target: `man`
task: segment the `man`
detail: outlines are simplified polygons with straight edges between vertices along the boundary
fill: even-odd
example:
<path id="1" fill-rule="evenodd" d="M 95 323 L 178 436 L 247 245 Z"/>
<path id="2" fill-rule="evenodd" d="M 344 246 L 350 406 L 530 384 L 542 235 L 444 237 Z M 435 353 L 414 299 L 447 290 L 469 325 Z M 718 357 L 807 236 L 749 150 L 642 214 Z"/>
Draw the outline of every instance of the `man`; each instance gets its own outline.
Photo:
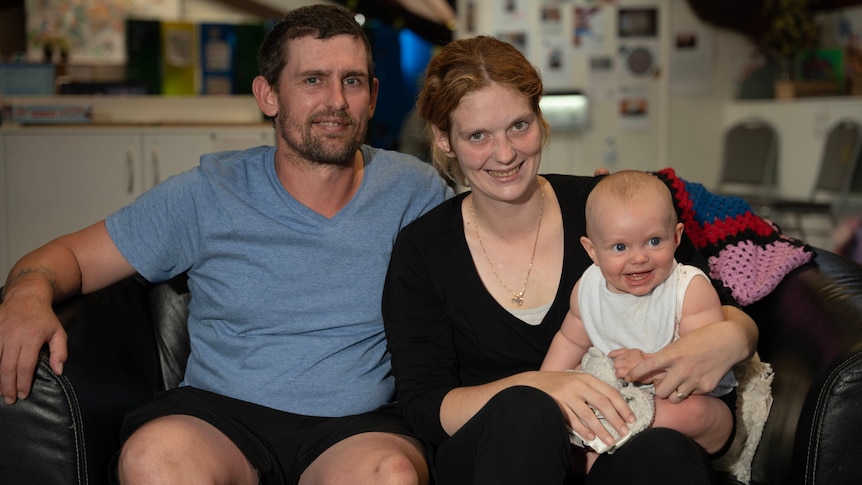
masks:
<path id="1" fill-rule="evenodd" d="M 394 393 L 380 310 L 382 285 L 394 239 L 401 228 L 451 194 L 431 167 L 407 156 L 361 145 L 379 93 L 368 40 L 347 9 L 318 5 L 292 10 L 268 35 L 259 51 L 260 74 L 252 84 L 260 110 L 275 121 L 277 146 L 205 155 L 199 166 L 164 182 L 105 220 L 54 241 L 25 256 L 11 269 L 0 313 L 0 389 L 7 405 L 27 396 L 39 348 L 48 342 L 52 369 L 59 374 L 67 357 L 66 335 L 51 309 L 51 303 L 76 293 L 94 291 L 137 272 L 154 282 L 188 270 L 191 297 L 189 326 L 192 348 L 183 384 L 126 417 L 123 430 L 124 444 L 117 463 L 121 483 L 427 484 L 429 474 L 423 447 L 388 403 Z"/>

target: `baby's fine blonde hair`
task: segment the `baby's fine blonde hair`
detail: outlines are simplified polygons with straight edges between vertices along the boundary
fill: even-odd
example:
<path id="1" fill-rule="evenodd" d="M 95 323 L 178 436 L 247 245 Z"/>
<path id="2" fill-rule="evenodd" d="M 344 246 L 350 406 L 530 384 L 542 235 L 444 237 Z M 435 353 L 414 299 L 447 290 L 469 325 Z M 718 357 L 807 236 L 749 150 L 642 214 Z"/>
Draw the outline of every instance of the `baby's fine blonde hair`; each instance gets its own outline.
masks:
<path id="1" fill-rule="evenodd" d="M 678 219 L 671 192 L 665 183 L 655 176 L 646 172 L 633 170 L 623 170 L 606 176 L 597 183 L 587 198 L 585 210 L 587 235 L 591 234 L 591 225 L 601 222 L 596 214 L 599 205 L 607 203 L 626 203 L 638 197 L 645 199 L 649 196 L 655 196 L 659 200 L 666 201 L 666 209 L 669 216 L 669 224 L 676 224 Z"/>

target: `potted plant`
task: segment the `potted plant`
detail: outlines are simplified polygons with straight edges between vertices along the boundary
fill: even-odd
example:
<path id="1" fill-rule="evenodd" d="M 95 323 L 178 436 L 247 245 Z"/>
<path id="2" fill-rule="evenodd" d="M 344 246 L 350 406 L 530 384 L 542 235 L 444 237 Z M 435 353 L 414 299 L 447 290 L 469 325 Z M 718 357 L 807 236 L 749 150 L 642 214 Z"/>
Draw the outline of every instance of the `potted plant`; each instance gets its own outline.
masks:
<path id="1" fill-rule="evenodd" d="M 765 28 L 756 40 L 759 48 L 776 65 L 775 98 L 792 98 L 802 94 L 817 94 L 817 91 L 831 88 L 832 86 L 815 86 L 810 82 L 795 79 L 795 62 L 799 54 L 818 45 L 820 34 L 819 29 L 815 22 L 811 5 L 813 0 L 763 0 L 763 12 L 767 22 Z"/>

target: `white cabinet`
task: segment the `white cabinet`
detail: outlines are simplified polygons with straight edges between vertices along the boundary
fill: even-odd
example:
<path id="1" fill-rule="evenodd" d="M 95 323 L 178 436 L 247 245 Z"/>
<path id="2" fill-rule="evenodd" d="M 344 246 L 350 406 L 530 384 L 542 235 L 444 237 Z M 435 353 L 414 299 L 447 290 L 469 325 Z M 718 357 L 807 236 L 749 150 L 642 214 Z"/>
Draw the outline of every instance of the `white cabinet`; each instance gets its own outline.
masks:
<path id="1" fill-rule="evenodd" d="M 189 169 L 199 164 L 200 155 L 212 151 L 212 136 L 208 133 L 184 133 L 180 134 L 144 134 L 141 141 L 142 145 L 141 159 L 142 163 L 142 174 L 145 189 L 153 186 L 173 175 Z"/>
<path id="2" fill-rule="evenodd" d="M 15 134 L 5 136 L 6 184 L 5 189 L 6 205 L 7 249 L 10 264 L 27 252 L 59 235 L 79 229 L 91 224 L 131 201 L 143 189 L 138 175 L 139 136 L 132 132 L 94 135 L 79 130 L 62 134 Z"/>
<path id="3" fill-rule="evenodd" d="M 255 127 L 193 128 L 148 130 L 142 136 L 142 173 L 145 190 L 171 176 L 197 166 L 201 155 L 207 153 L 226 150 L 238 150 L 261 145 L 274 145 L 274 131 L 270 126 Z"/>
<path id="4" fill-rule="evenodd" d="M 42 127 L 5 129 L 0 132 L 0 230 L 0 280 L 4 279 L 12 264 L 29 251 L 60 235 L 77 230 L 96 222 L 128 203 L 144 191 L 170 176 L 198 165 L 201 154 L 227 149 L 240 149 L 263 144 L 273 144 L 273 130 L 269 125 L 247 127 L 191 127 L 181 128 L 159 127 L 135 128 L 54 128 Z"/>

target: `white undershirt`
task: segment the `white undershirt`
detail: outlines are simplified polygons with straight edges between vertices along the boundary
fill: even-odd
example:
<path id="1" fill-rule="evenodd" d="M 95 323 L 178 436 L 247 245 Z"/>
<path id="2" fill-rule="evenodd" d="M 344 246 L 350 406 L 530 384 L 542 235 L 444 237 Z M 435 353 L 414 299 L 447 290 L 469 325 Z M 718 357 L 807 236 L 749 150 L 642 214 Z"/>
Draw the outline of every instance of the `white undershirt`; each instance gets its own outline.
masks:
<path id="1" fill-rule="evenodd" d="M 535 326 L 539 325 L 545 317 L 551 306 L 552 302 L 534 308 L 524 309 L 509 309 L 510 313 L 521 320 L 530 325 Z"/>

